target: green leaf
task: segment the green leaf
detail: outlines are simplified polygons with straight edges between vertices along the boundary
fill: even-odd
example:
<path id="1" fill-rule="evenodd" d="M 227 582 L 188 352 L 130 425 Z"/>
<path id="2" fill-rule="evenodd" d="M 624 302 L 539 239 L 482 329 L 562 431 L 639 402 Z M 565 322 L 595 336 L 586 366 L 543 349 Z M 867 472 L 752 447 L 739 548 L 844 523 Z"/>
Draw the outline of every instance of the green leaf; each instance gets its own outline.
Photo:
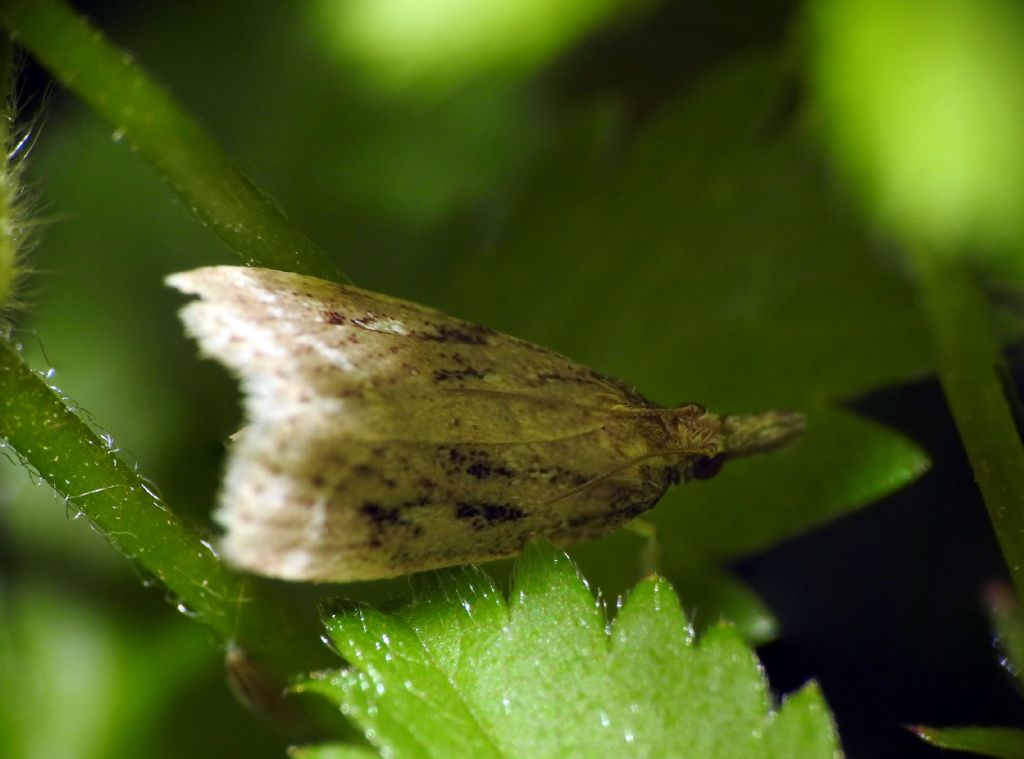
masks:
<path id="1" fill-rule="evenodd" d="M 726 621 L 732 624 L 750 644 L 755 646 L 765 644 L 775 639 L 778 634 L 779 624 L 774 614 L 748 586 L 729 573 L 718 569 L 709 563 L 696 562 L 689 564 L 679 561 L 679 556 L 673 556 L 661 562 L 662 571 L 671 574 L 675 588 L 694 615 L 692 622 L 699 630 Z"/>
<path id="2" fill-rule="evenodd" d="M 373 759 L 379 755 L 373 749 L 345 744 L 322 744 L 317 745 L 294 747 L 289 748 L 288 754 L 291 759 Z"/>
<path id="3" fill-rule="evenodd" d="M 823 409 L 808 412 L 808 430 L 799 442 L 782 453 L 733 464 L 713 482 L 693 484 L 670 493 L 656 513 L 660 532 L 673 547 L 666 555 L 691 562 L 698 556 L 714 560 L 723 560 L 751 553 L 864 505 L 912 481 L 928 469 L 928 461 L 922 451 L 897 433 L 843 411 Z"/>
<path id="4" fill-rule="evenodd" d="M 668 549 L 649 521 L 642 517 L 628 527 L 601 539 L 573 547 L 570 554 L 592 586 L 600 588 L 605 598 L 612 598 L 627 594 L 636 582 L 656 568 L 661 573 L 669 576 L 677 592 L 686 602 L 686 610 L 694 627 L 700 630 L 724 620 L 730 623 L 753 645 L 761 645 L 774 639 L 778 632 L 778 621 L 773 613 L 750 588 L 727 571 L 709 562 L 698 553 L 683 555 Z M 501 579 L 503 564 L 488 566 L 489 573 Z M 634 529 L 641 523 L 645 525 L 643 529 Z"/>
<path id="5" fill-rule="evenodd" d="M 320 33 L 329 35 L 341 51 L 361 62 L 366 73 L 380 84 L 400 90 L 415 83 L 429 90 L 454 88 L 483 73 L 514 72 L 536 68 L 617 12 L 649 7 L 652 3 L 627 3 L 620 0 L 521 0 L 515 3 L 423 3 L 418 0 L 358 0 L 346 3 L 321 2 L 315 5 L 320 22 Z"/>
<path id="6" fill-rule="evenodd" d="M 1010 728 L 992 727 L 935 728 L 915 726 L 910 729 L 923 740 L 937 747 L 1004 759 L 1020 759 L 1024 754 L 1024 731 Z"/>
<path id="7" fill-rule="evenodd" d="M 784 454 L 727 467 L 721 478 L 672 491 L 655 514 L 666 556 L 695 556 L 696 564 L 662 568 L 686 592 L 699 624 L 725 616 L 750 629 L 770 630 L 770 617 L 752 594 L 727 581 L 711 583 L 706 594 L 689 593 L 718 570 L 711 564 L 758 550 L 863 505 L 913 479 L 928 464 L 921 450 L 900 436 L 834 408 L 837 400 L 929 370 L 931 362 L 910 292 L 894 264 L 866 245 L 783 118 L 787 78 L 772 55 L 755 57 L 719 70 L 625 135 L 626 117 L 615 104 L 586 104 L 548 154 L 549 124 L 565 115 L 546 110 L 536 90 L 511 87 L 487 98 L 472 93 L 432 108 L 398 99 L 377 101 L 356 87 L 337 87 L 323 60 L 275 10 L 250 15 L 244 29 L 227 9 L 196 26 L 178 13 L 161 16 L 160 34 L 122 33 L 150 66 L 166 72 L 172 92 L 192 92 L 205 120 L 253 165 L 253 172 L 310 235 L 332 251 L 366 251 L 348 258 L 348 270 L 359 284 L 427 303 L 558 349 L 581 362 L 623 378 L 665 404 L 694 399 L 722 411 L 751 411 L 786 405 L 812 413 L 806 440 Z M 190 490 L 175 502 L 205 508 L 212 483 L 211 452 L 231 430 L 231 387 L 215 367 L 195 365 L 196 385 L 153 380 L 178 377 L 194 353 L 171 314 L 173 301 L 158 285 L 151 262 L 166 271 L 207 262 L 218 253 L 200 228 L 188 225 L 138 159 L 97 133 L 88 118 L 49 127 L 36 169 L 47 180 L 48 204 L 77 221 L 51 228 L 38 251 L 39 269 L 65 273 L 48 281 L 37 324 L 68 388 L 146 462 L 184 461 L 205 478 L 175 483 L 169 472 L 149 471 L 159 481 Z M 136 318 L 125 321 L 117 310 L 93 314 L 93 328 L 104 340 L 82 340 L 81 315 L 92 302 L 129 298 Z M 284 52 L 256 69 L 231 52 L 267 40 Z M 194 398 L 217 397 L 212 413 L 186 427 L 171 423 Z M 172 41 L 184 35 L 204 42 L 212 57 L 182 61 Z M 124 250 L 126 255 L 108 259 L 66 257 L 84 247 Z M 245 103 L 264 102 L 270 93 L 281 107 L 254 119 Z M 295 171 L 308 163 L 310 145 L 330 145 L 317 154 L 317 172 Z M 310 100 L 323 104 L 317 118 L 294 118 Z M 112 393 L 108 375 L 115 364 L 126 380 Z M 542 167 L 524 191 L 522 171 Z M 448 229 L 446 220 L 461 217 L 469 229 Z M 88 155 L 87 171 L 66 171 Z"/>
<path id="8" fill-rule="evenodd" d="M 414 579 L 415 600 L 388 613 L 362 604 L 338 603 L 326 610 L 325 621 L 331 641 L 350 665 L 348 669 L 315 674 L 297 686 L 299 691 L 320 693 L 339 705 L 383 754 L 396 757 L 549 757 L 585 756 L 788 757 L 833 757 L 839 746 L 829 713 L 815 685 L 807 686 L 775 710 L 758 660 L 733 628 L 718 624 L 697 641 L 667 580 L 652 576 L 635 587 L 611 624 L 570 559 L 545 543 L 534 543 L 519 561 L 508 602 L 485 573 L 473 568 L 428 574 Z"/>
<path id="9" fill-rule="evenodd" d="M 196 215 L 247 264 L 297 270 L 327 278 L 339 276 L 339 271 L 320 249 L 289 223 L 279 207 L 257 188 L 253 182 L 234 167 L 211 136 L 135 63 L 134 58 L 105 41 L 104 34 L 60 0 L 36 0 L 30 2 L 7 2 L 0 4 L 0 22 L 55 78 L 77 94 L 113 127 L 115 141 L 124 140 L 147 160 Z"/>
<path id="10" fill-rule="evenodd" d="M 899 263 L 873 247 L 845 210 L 797 133 L 783 118 L 788 90 L 786 72 L 774 56 L 758 55 L 729 64 L 686 91 L 630 137 L 621 136 L 607 108 L 573 124 L 528 191 L 498 252 L 482 261 L 463 260 L 437 274 L 448 288 L 443 305 L 459 314 L 549 346 L 606 373 L 624 378 L 666 406 L 696 400 L 719 412 L 752 412 L 777 407 L 793 407 L 809 415 L 805 438 L 783 453 L 728 465 L 717 479 L 671 490 L 654 513 L 666 556 L 687 557 L 687 566 L 663 568 L 672 579 L 692 586 L 708 561 L 724 561 L 759 550 L 877 500 L 914 480 L 929 467 L 925 452 L 903 436 L 841 409 L 841 401 L 878 387 L 918 377 L 934 367 L 929 335 Z M 537 307 L 511 309 L 484 280 L 501 282 L 503 291 L 528 293 Z"/>
<path id="11" fill-rule="evenodd" d="M 1021 189 L 1024 178 L 1024 139 L 1011 125 L 1024 104 L 1024 17 L 1018 3 L 990 0 L 963 3 L 953 0 L 830 0 L 810 6 L 811 76 L 821 108 L 821 122 L 837 162 L 881 223 L 906 240 L 955 247 L 997 241 L 1019 250 Z"/>

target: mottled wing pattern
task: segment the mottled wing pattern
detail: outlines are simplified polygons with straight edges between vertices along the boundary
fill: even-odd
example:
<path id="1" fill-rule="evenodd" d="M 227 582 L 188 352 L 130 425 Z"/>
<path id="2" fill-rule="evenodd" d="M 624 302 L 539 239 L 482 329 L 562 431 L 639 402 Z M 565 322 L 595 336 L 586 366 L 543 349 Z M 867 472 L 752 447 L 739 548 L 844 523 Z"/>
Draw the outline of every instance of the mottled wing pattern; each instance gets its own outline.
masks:
<path id="1" fill-rule="evenodd" d="M 227 531 L 224 548 L 231 561 L 258 572 L 284 578 L 338 581 L 375 578 L 514 554 L 535 534 L 568 544 L 606 532 L 654 503 L 670 483 L 672 472 L 656 454 L 666 433 L 658 417 L 628 411 L 654 407 L 631 388 L 540 347 L 410 302 L 298 275 L 258 268 L 210 267 L 170 276 L 170 285 L 200 298 L 182 309 L 188 331 L 198 339 L 204 353 L 224 363 L 240 377 L 245 392 L 248 426 L 235 439 L 218 516 Z"/>

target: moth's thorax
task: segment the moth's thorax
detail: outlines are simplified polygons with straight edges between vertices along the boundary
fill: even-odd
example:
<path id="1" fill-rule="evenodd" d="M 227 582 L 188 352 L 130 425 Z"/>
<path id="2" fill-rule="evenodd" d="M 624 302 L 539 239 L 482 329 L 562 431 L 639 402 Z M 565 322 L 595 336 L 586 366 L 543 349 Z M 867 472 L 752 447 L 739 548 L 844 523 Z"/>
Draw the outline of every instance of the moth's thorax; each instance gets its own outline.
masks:
<path id="1" fill-rule="evenodd" d="M 614 450 L 613 457 L 619 467 L 623 467 L 621 480 L 630 483 L 637 489 L 634 494 L 638 499 L 649 498 L 653 503 L 668 486 L 692 479 L 694 462 L 717 458 L 727 446 L 721 417 L 707 412 L 704 408 L 695 404 L 687 404 L 676 408 L 629 408 L 610 416 L 603 427 L 606 441 Z"/>
<path id="2" fill-rule="evenodd" d="M 696 405 L 686 405 L 675 409 L 669 409 L 661 418 L 667 433 L 667 450 L 689 457 L 694 456 L 713 457 L 724 451 L 725 440 L 721 418 Z"/>

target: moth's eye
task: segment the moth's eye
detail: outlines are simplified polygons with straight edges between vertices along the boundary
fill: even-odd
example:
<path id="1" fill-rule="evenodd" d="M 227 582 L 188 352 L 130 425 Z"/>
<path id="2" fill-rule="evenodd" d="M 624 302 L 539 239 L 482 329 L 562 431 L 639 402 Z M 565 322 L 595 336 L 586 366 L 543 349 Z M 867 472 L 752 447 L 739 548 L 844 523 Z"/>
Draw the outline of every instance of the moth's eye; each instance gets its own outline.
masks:
<path id="1" fill-rule="evenodd" d="M 695 479 L 700 480 L 706 480 L 712 478 L 721 471 L 725 461 L 725 457 L 722 453 L 712 457 L 702 456 L 695 461 L 692 468 L 692 474 Z"/>

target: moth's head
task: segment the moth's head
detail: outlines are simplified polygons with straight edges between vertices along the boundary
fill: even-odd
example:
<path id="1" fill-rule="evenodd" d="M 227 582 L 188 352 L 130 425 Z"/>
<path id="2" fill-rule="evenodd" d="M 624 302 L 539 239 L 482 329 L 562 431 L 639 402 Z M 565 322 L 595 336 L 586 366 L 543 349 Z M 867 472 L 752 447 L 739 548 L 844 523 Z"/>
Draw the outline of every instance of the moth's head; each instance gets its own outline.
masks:
<path id="1" fill-rule="evenodd" d="M 683 404 L 675 409 L 672 416 L 677 426 L 676 433 L 679 437 L 679 448 L 687 453 L 682 466 L 684 479 L 709 479 L 720 471 L 727 460 L 775 450 L 789 443 L 803 432 L 806 422 L 802 414 L 789 411 L 775 411 L 752 415 L 717 416 L 698 404 Z"/>
<path id="2" fill-rule="evenodd" d="M 681 448 L 687 451 L 684 479 L 704 480 L 715 476 L 729 459 L 767 452 L 783 447 L 801 434 L 805 426 L 804 415 L 789 411 L 775 411 L 753 415 L 716 416 L 697 404 L 684 404 L 676 409 L 675 418 L 681 440 Z"/>
<path id="3" fill-rule="evenodd" d="M 722 421 L 720 417 L 707 411 L 704 406 L 694 403 L 685 403 L 675 408 L 665 421 L 674 440 L 672 448 L 683 454 L 679 464 L 683 480 L 698 479 L 707 479 L 718 473 L 724 460 L 723 455 L 725 440 L 722 431 Z"/>

